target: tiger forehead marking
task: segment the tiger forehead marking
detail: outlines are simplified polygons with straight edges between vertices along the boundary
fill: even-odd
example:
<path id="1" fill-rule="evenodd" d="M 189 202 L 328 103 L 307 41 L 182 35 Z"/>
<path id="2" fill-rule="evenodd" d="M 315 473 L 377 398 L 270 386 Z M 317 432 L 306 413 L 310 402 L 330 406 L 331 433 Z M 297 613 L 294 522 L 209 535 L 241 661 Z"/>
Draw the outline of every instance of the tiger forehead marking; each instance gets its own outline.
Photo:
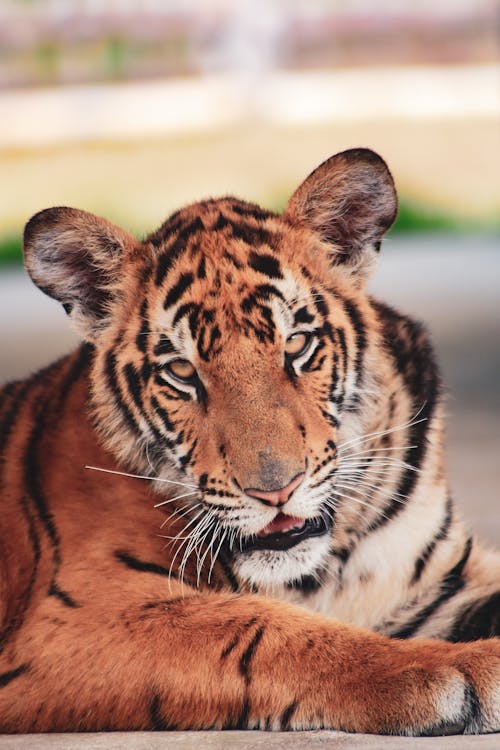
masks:
<path id="1" fill-rule="evenodd" d="M 171 314 L 162 318 L 175 326 L 183 319 L 187 320 L 193 338 L 197 338 L 201 328 L 208 327 L 215 331 L 214 339 L 219 340 L 221 329 L 231 330 L 237 329 L 247 336 L 254 335 L 260 341 L 273 343 L 275 330 L 267 308 L 270 303 L 286 315 L 289 311 L 283 291 L 287 291 L 289 297 L 299 294 L 300 286 L 293 278 L 293 272 L 288 269 L 286 285 L 280 255 L 286 249 L 287 236 L 293 233 L 277 216 L 263 211 L 256 206 L 224 200 L 206 202 L 190 208 L 165 224 L 162 232 L 163 240 L 159 247 L 155 283 L 161 282 L 165 290 L 164 300 L 159 294 L 157 305 L 157 317 L 161 320 L 161 310 Z M 171 267 L 171 278 L 165 285 L 164 268 Z M 207 358 L 202 346 L 199 353 L 202 358 Z M 158 233 L 154 238 L 155 246 L 159 244 Z M 198 217 L 192 219 L 194 211 Z"/>
<path id="2" fill-rule="evenodd" d="M 155 403 L 172 412 L 170 422 L 186 444 L 188 435 L 198 434 L 200 411 L 192 405 L 189 393 L 206 407 L 201 419 L 214 419 L 202 448 L 198 443 L 189 455 L 190 470 L 199 478 L 206 476 L 220 484 L 229 462 L 238 476 L 228 477 L 240 487 L 266 484 L 285 485 L 310 464 L 315 474 L 319 457 L 324 463 L 331 432 L 331 416 L 326 408 L 318 412 L 315 400 L 327 402 L 332 388 L 315 383 L 308 401 L 293 368 L 284 366 L 283 342 L 298 328 L 318 338 L 301 364 L 301 374 L 320 372 L 324 367 L 330 376 L 333 367 L 324 338 L 335 345 L 335 334 L 327 318 L 328 308 L 323 295 L 311 287 L 310 275 L 300 270 L 319 241 L 253 205 L 226 200 L 201 203 L 173 216 L 151 240 L 158 252 L 151 282 L 145 293 L 147 307 L 142 303 L 142 320 L 138 337 L 143 356 L 152 355 L 158 367 L 177 357 L 187 357 L 196 365 L 198 384 L 183 392 L 173 383 L 161 383 L 164 392 L 155 396 Z M 251 457 L 239 447 L 241 432 L 250 438 Z M 215 442 L 227 444 L 225 468 Z M 317 424 L 304 427 L 314 415 Z M 185 402 L 178 407 L 170 408 L 175 401 Z M 220 423 L 232 421 L 236 429 Z M 306 434 L 311 445 L 307 456 Z M 342 308 L 337 316 L 344 324 Z M 339 336 L 345 347 L 345 333 Z M 164 272 L 170 263 L 168 278 Z M 141 339 L 148 335 L 147 345 Z M 324 430 L 317 429 L 325 421 Z"/>

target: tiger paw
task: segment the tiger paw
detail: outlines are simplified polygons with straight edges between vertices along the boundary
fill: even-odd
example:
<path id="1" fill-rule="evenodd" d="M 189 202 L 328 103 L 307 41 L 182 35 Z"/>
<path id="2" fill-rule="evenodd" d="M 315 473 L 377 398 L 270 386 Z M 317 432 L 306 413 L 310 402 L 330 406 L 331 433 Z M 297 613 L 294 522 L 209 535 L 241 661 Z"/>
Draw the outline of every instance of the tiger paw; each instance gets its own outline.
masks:
<path id="1" fill-rule="evenodd" d="M 366 726 L 360 731 L 376 731 L 384 734 L 423 735 L 474 734 L 500 731 L 500 638 L 464 644 L 416 641 L 398 644 L 393 664 L 369 683 L 370 691 L 376 702 L 368 713 L 375 726 Z"/>

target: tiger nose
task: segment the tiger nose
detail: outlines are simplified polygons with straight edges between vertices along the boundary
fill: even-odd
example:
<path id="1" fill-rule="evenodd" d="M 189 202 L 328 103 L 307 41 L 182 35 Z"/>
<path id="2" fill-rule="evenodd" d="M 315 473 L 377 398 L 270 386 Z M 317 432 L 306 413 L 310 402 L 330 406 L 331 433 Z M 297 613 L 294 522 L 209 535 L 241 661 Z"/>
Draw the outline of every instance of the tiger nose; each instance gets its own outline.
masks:
<path id="1" fill-rule="evenodd" d="M 289 499 L 293 491 L 300 485 L 306 473 L 302 472 L 294 477 L 290 483 L 283 487 L 276 490 L 267 491 L 256 488 L 245 488 L 245 493 L 250 496 L 260 500 L 266 505 L 280 507 L 284 505 Z"/>

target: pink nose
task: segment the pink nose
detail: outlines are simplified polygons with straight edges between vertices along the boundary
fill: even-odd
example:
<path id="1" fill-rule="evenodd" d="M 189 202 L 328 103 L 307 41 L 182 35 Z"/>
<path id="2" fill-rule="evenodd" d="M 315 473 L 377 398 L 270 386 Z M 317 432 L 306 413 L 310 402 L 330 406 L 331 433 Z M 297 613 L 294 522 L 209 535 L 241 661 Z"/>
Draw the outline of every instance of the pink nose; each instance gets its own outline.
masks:
<path id="1" fill-rule="evenodd" d="M 276 490 L 268 491 L 261 490 L 257 488 L 245 488 L 245 493 L 250 496 L 261 500 L 265 505 L 276 506 L 282 506 L 288 501 L 292 493 L 301 483 L 305 475 L 304 472 L 299 474 L 286 486 Z"/>

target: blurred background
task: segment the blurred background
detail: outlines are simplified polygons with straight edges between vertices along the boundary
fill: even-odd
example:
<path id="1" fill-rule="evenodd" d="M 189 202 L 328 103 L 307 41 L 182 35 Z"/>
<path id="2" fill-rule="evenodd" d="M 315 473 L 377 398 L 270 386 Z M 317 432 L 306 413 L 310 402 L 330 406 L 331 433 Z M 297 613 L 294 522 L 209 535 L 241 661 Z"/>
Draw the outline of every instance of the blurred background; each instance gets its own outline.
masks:
<path id="1" fill-rule="evenodd" d="M 373 148 L 385 158 L 393 171 L 401 198 L 399 220 L 384 245 L 380 268 L 371 286 L 375 294 L 424 320 L 432 331 L 448 387 L 449 449 L 452 487 L 475 529 L 492 542 L 500 544 L 499 480 L 500 476 L 500 303 L 500 108 L 499 7 L 496 0 L 376 0 L 116 0 L 0 0 L 0 381 L 23 376 L 70 349 L 76 341 L 60 308 L 34 288 L 21 271 L 21 237 L 23 225 L 34 212 L 52 205 L 71 205 L 101 214 L 140 236 L 159 225 L 169 213 L 185 203 L 212 195 L 232 193 L 279 211 L 292 191 L 317 164 L 337 151 L 358 145 Z"/>

